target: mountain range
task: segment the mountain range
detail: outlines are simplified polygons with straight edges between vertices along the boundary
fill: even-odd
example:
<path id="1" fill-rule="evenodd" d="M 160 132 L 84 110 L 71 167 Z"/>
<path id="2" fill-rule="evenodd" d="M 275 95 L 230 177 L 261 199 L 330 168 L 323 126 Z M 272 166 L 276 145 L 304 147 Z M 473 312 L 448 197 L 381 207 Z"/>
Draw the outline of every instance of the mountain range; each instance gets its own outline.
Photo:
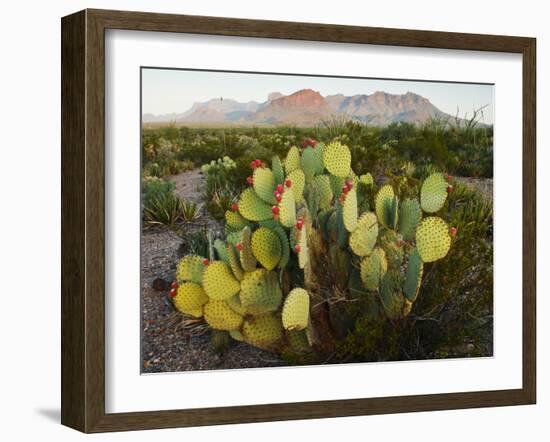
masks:
<path id="1" fill-rule="evenodd" d="M 291 125 L 304 126 L 313 126 L 334 115 L 344 115 L 355 120 L 373 125 L 384 126 L 394 122 L 407 122 L 419 124 L 435 117 L 446 118 L 450 116 L 436 107 L 426 98 L 411 92 L 397 95 L 379 91 L 369 95 L 363 94 L 348 96 L 341 94 L 323 96 L 318 92 L 311 89 L 303 89 L 289 95 L 283 95 L 278 92 L 269 93 L 266 101 L 260 103 L 255 101 L 241 102 L 228 98 L 221 97 L 202 102 L 195 103 L 185 112 L 160 115 L 143 114 L 143 123 L 165 123 L 172 122 L 193 125 L 225 125 L 248 126 L 254 125 L 263 126 Z"/>

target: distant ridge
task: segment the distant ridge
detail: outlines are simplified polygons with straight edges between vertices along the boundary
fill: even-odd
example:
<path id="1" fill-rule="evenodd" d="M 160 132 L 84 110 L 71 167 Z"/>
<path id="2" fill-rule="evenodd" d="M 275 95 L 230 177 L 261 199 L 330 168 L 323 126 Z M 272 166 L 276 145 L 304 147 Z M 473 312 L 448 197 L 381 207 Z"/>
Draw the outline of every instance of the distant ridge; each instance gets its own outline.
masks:
<path id="1" fill-rule="evenodd" d="M 186 112 L 161 115 L 143 114 L 143 123 L 174 123 L 194 125 L 224 124 L 244 126 L 250 125 L 270 126 L 285 125 L 314 126 L 330 116 L 343 114 L 354 120 L 378 126 L 384 126 L 394 122 L 405 122 L 421 124 L 432 118 L 454 118 L 435 107 L 428 99 L 412 92 L 398 95 L 379 91 L 369 95 L 361 94 L 350 96 L 339 94 L 323 97 L 320 93 L 311 89 L 303 89 L 286 96 L 278 92 L 269 93 L 267 101 L 260 103 L 253 101 L 242 103 L 232 99 L 221 97 L 194 104 Z"/>

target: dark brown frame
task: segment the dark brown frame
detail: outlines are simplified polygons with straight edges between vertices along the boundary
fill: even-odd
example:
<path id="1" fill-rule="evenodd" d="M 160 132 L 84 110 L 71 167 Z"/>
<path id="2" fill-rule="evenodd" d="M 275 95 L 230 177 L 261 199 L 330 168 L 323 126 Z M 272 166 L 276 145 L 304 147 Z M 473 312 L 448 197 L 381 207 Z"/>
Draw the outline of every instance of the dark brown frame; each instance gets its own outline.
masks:
<path id="1" fill-rule="evenodd" d="M 84 432 L 98 432 L 331 417 L 528 404 L 536 402 L 536 40 L 532 38 L 302 23 L 98 10 L 85 10 L 62 18 L 62 340 L 62 423 Z M 105 334 L 104 273 L 105 123 L 104 46 L 106 29 L 118 29 L 335 42 L 517 53 L 523 56 L 523 386 L 519 389 L 294 403 L 110 414 L 105 414 Z"/>

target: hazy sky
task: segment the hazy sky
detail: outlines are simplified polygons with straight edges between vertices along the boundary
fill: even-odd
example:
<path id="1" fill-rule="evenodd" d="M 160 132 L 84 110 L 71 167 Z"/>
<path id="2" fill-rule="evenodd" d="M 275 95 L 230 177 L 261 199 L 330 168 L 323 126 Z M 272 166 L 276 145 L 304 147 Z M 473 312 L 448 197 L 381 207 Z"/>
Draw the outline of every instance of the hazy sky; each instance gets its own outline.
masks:
<path id="1" fill-rule="evenodd" d="M 268 94 L 272 92 L 281 92 L 284 96 L 302 89 L 309 88 L 320 92 L 323 96 L 341 93 L 345 95 L 366 94 L 382 91 L 393 94 L 403 94 L 407 92 L 414 92 L 428 99 L 441 110 L 454 116 L 458 107 L 460 116 L 472 115 L 472 109 L 488 105 L 484 110 L 483 122 L 493 124 L 493 86 L 489 85 L 395 80 L 355 79 L 328 77 L 212 72 L 143 68 L 142 73 L 142 112 L 155 114 L 182 113 L 189 109 L 194 102 L 201 102 L 220 97 L 234 99 L 241 102 L 254 101 L 261 102 L 266 101 Z"/>

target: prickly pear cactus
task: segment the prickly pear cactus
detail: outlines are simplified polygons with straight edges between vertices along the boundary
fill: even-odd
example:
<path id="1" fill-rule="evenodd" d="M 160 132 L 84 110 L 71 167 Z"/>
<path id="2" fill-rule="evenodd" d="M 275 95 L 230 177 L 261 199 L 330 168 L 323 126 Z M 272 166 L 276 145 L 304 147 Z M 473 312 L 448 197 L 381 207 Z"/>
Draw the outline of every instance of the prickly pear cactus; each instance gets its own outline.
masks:
<path id="1" fill-rule="evenodd" d="M 373 176 L 367 172 L 359 176 L 353 171 L 350 149 L 338 140 L 325 144 L 308 140 L 301 152 L 295 145 L 289 149 L 284 160 L 273 156 L 271 169 L 259 160 L 253 162 L 252 180 L 226 214 L 225 236 L 211 241 L 210 260 L 197 256 L 186 256 L 178 263 L 172 296 L 174 307 L 184 314 L 203 319 L 213 330 L 222 330 L 233 339 L 270 351 L 327 354 L 341 337 L 342 324 L 352 328 L 356 317 L 346 317 L 347 305 L 366 299 L 363 315 L 387 321 L 405 321 L 422 292 L 422 281 L 425 265 L 449 256 L 454 232 L 440 216 L 449 190 L 443 174 L 432 174 L 421 185 L 419 195 L 402 195 L 399 185 L 394 188 L 390 181 L 377 189 Z"/>

